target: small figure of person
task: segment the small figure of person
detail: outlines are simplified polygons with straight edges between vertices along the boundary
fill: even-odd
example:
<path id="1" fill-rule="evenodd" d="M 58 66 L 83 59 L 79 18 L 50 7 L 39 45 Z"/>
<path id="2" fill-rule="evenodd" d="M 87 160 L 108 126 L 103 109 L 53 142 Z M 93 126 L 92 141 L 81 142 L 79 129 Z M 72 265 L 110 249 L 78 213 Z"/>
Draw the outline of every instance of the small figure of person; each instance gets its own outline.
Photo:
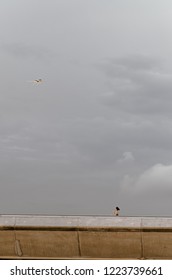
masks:
<path id="1" fill-rule="evenodd" d="M 119 216 L 119 214 L 120 208 L 118 207 L 116 207 L 113 213 L 115 216 Z"/>

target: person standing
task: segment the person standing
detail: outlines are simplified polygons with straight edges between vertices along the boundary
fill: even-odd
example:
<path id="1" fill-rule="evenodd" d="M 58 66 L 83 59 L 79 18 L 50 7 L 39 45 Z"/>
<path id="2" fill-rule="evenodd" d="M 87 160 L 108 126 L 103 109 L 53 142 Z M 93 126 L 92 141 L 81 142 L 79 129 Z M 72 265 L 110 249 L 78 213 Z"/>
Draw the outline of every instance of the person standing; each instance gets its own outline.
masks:
<path id="1" fill-rule="evenodd" d="M 119 214 L 120 208 L 118 207 L 116 207 L 113 213 L 115 216 L 119 216 Z"/>

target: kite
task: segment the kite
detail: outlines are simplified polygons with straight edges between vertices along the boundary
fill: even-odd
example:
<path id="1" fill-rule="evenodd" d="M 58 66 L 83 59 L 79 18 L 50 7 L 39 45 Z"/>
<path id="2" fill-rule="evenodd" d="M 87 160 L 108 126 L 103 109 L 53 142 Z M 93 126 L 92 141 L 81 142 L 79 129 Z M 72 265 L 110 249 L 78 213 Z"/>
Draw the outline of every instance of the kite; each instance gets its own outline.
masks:
<path id="1" fill-rule="evenodd" d="M 43 82 L 43 80 L 41 79 L 34 79 L 36 80 L 29 81 L 27 81 L 35 84 L 39 84 Z"/>

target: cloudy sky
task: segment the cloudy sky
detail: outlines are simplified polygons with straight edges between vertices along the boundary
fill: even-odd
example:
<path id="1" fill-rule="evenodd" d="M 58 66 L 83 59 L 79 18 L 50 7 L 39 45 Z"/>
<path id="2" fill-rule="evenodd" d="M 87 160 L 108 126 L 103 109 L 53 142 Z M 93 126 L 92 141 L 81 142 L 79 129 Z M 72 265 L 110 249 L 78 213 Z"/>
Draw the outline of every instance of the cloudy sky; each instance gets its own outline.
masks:
<path id="1" fill-rule="evenodd" d="M 0 9 L 0 147 L 0 214 L 24 213 L 70 215 L 111 215 L 114 207 L 118 205 L 121 209 L 121 215 L 172 215 L 172 59 L 172 0 L 166 0 L 25 0 L 1 0 Z M 29 81 L 43 78 L 43 83 L 36 85 Z"/>

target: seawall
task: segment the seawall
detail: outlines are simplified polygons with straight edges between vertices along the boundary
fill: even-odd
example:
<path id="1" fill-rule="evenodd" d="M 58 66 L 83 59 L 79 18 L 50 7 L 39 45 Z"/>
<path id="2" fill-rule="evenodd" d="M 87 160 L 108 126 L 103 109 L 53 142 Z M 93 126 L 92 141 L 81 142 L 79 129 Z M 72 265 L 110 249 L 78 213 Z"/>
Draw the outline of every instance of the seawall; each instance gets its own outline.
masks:
<path id="1" fill-rule="evenodd" d="M 51 216 L 29 215 L 0 215 L 0 259 L 172 259 L 172 217 L 124 217 L 102 216 Z"/>

